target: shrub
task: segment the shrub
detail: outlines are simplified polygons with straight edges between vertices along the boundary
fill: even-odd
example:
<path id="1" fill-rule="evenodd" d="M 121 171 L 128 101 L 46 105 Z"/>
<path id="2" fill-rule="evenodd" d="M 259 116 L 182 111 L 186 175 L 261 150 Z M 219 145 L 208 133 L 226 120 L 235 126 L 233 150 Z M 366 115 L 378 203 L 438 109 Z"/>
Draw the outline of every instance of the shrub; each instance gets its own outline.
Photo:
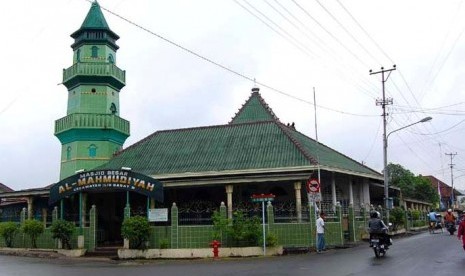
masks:
<path id="1" fill-rule="evenodd" d="M 24 234 L 28 235 L 30 237 L 31 241 L 32 248 L 37 248 L 37 244 L 36 243 L 38 236 L 44 232 L 44 228 L 45 228 L 42 222 L 32 219 L 27 219 L 22 223 L 22 227 L 21 227 Z"/>
<path id="2" fill-rule="evenodd" d="M 145 249 L 146 243 L 149 239 L 151 231 L 150 225 L 146 217 L 139 216 L 133 216 L 135 217 L 126 218 L 123 222 L 121 232 L 122 237 L 129 240 L 129 244 L 130 248 L 135 249 Z"/>
<path id="3" fill-rule="evenodd" d="M 59 239 L 61 241 L 63 248 L 67 249 L 71 249 L 71 245 L 70 243 L 71 237 L 75 229 L 74 223 L 59 219 L 54 221 L 51 226 L 52 237 L 55 239 Z"/>
<path id="4" fill-rule="evenodd" d="M 393 226 L 393 230 L 397 230 L 399 226 L 404 224 L 405 212 L 404 210 L 399 207 L 396 207 L 392 209 L 390 213 L 389 221 L 392 222 Z"/>
<path id="5" fill-rule="evenodd" d="M 278 244 L 278 240 L 277 236 L 273 233 L 272 232 L 268 232 L 266 235 L 265 244 L 269 247 L 273 247 L 277 245 Z M 259 245 L 262 245 L 263 243 L 263 234 L 260 238 L 259 243 Z"/>
<path id="6" fill-rule="evenodd" d="M 11 222 L 1 222 L 0 225 L 0 236 L 3 237 L 5 244 L 8 247 L 12 247 L 13 243 L 13 240 L 19 229 L 19 225 L 17 223 L 13 222 L 9 221 Z"/>
<path id="7" fill-rule="evenodd" d="M 227 234 L 228 232 L 228 225 L 230 224 L 230 220 L 227 218 L 222 216 L 220 212 L 216 211 L 215 210 L 212 216 L 213 226 L 213 240 L 217 240 L 222 241 L 223 239 L 223 234 Z"/>
<path id="8" fill-rule="evenodd" d="M 262 234 L 261 225 L 261 220 L 255 216 L 251 218 L 246 218 L 241 211 L 237 211 L 233 213 L 233 218 L 232 220 L 222 217 L 219 212 L 214 212 L 213 217 L 212 215 L 214 233 L 213 235 L 213 239 L 222 240 L 223 234 L 226 234 L 228 238 L 228 243 L 231 242 L 233 246 L 255 246 L 259 245 L 259 241 Z"/>
<path id="9" fill-rule="evenodd" d="M 161 239 L 159 244 L 159 248 L 162 249 L 167 249 L 169 247 L 169 243 L 168 239 Z"/>
<path id="10" fill-rule="evenodd" d="M 420 218 L 420 211 L 418 210 L 412 210 L 411 213 L 412 219 L 415 220 L 419 220 Z"/>

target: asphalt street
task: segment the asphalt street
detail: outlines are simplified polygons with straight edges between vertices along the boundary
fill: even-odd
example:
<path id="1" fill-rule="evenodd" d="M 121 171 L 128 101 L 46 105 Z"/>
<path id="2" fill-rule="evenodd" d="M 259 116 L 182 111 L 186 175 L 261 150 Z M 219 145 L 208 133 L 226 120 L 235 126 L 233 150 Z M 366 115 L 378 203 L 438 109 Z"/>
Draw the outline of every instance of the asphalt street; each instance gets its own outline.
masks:
<path id="1" fill-rule="evenodd" d="M 50 259 L 9 256 L 0 256 L 0 275 L 28 275 L 41 276 L 64 275 L 68 276 L 83 275 L 115 276 L 124 275 L 184 275 L 188 276 L 205 275 L 321 275 L 374 275 L 378 276 L 387 275 L 464 275 L 465 269 L 465 252 L 456 236 L 451 236 L 447 233 L 430 234 L 426 232 L 420 234 L 395 239 L 393 245 L 384 258 L 375 258 L 372 250 L 367 243 L 362 243 L 355 247 L 343 249 L 331 249 L 321 254 L 312 253 L 274 257 L 234 258 L 229 258 L 218 260 L 207 259 L 199 260 L 172 260 L 118 261 L 82 258 L 75 259 L 69 258 Z"/>

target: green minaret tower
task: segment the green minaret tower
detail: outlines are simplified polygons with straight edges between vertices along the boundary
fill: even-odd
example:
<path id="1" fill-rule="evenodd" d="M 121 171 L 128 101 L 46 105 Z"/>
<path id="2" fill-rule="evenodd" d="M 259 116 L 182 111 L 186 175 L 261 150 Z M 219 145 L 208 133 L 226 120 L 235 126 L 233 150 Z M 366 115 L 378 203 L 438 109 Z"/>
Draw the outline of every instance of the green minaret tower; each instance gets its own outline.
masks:
<path id="1" fill-rule="evenodd" d="M 98 3 L 94 1 L 81 27 L 70 36 L 75 40 L 71 46 L 73 50 L 73 66 L 63 70 L 63 83 L 68 90 L 67 116 L 55 121 L 55 135 L 60 141 L 62 146 L 60 180 L 72 175 L 78 170 L 83 169 L 89 170 L 107 162 L 115 152 L 121 149 L 130 132 L 129 122 L 119 117 L 119 92 L 125 85 L 125 71 L 116 66 L 116 52 L 119 47 L 115 44 L 119 36 L 110 30 Z"/>

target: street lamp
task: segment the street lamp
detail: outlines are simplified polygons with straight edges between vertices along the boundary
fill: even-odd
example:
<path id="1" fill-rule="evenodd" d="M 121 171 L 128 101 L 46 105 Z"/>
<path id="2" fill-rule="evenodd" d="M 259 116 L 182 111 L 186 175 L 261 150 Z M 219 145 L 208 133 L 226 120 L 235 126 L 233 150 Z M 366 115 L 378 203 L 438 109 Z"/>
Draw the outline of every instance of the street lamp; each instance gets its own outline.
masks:
<path id="1" fill-rule="evenodd" d="M 386 135 L 385 128 L 384 129 L 384 137 L 383 141 L 384 147 L 383 145 L 384 152 L 383 150 L 384 162 L 384 194 L 385 200 L 386 218 L 386 222 L 389 223 L 389 194 L 388 187 L 389 189 L 388 181 L 387 160 L 387 153 L 388 141 L 389 135 L 393 133 L 409 127 L 419 123 L 423 123 L 432 120 L 432 117 L 426 117 L 416 122 L 397 129 L 390 132 Z"/>

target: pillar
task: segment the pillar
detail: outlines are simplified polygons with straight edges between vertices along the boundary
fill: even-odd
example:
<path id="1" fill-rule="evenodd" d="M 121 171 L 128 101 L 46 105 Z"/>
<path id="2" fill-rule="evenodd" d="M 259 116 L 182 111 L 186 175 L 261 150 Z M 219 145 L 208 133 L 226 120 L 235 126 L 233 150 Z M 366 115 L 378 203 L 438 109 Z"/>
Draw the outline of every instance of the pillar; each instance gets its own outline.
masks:
<path id="1" fill-rule="evenodd" d="M 44 225 L 44 227 L 47 227 L 47 220 L 48 212 L 47 208 L 42 208 L 42 221 Z"/>
<path id="2" fill-rule="evenodd" d="M 353 182 L 352 177 L 349 177 L 349 205 L 354 205 L 353 188 Z"/>
<path id="3" fill-rule="evenodd" d="M 363 181 L 362 185 L 363 187 L 363 196 L 364 200 L 363 201 L 367 207 L 367 211 L 369 210 L 371 201 L 370 196 L 370 188 L 369 183 L 367 178 L 364 178 Z"/>
<path id="4" fill-rule="evenodd" d="M 331 187 L 332 199 L 333 211 L 337 203 L 336 188 L 335 172 L 331 173 Z"/>
<path id="5" fill-rule="evenodd" d="M 153 209 L 155 208 L 155 200 L 156 199 L 152 198 L 150 200 L 150 208 Z"/>
<path id="6" fill-rule="evenodd" d="M 57 220 L 58 220 L 58 208 L 59 207 L 55 206 L 52 212 L 52 222 L 53 222 Z"/>
<path id="7" fill-rule="evenodd" d="M 296 207 L 297 219 L 299 223 L 302 221 L 302 208 L 301 189 L 301 182 L 295 182 L 294 185 L 295 195 L 296 203 Z"/>
<path id="8" fill-rule="evenodd" d="M 178 248 L 178 222 L 178 208 L 176 205 L 176 203 L 173 203 L 171 210 L 171 248 Z"/>
<path id="9" fill-rule="evenodd" d="M 227 195 L 227 204 L 228 218 L 231 219 L 233 218 L 233 206 L 232 197 L 233 189 L 233 185 L 226 185 L 225 187 Z"/>
<path id="10" fill-rule="evenodd" d="M 28 197 L 27 200 L 27 219 L 32 219 L 33 217 L 33 207 L 34 209 L 33 202 L 33 197 Z"/>
<path id="11" fill-rule="evenodd" d="M 84 228 L 85 226 L 87 221 L 86 217 L 87 218 L 86 212 L 87 208 L 87 202 L 88 194 L 86 193 L 82 193 L 82 196 L 81 201 L 82 199 L 81 205 L 82 209 L 81 210 L 82 215 L 81 218 L 81 224 Z"/>
<path id="12" fill-rule="evenodd" d="M 95 249 L 97 245 L 97 237 L 98 223 L 97 218 L 98 218 L 97 214 L 97 210 L 95 205 L 92 205 L 92 206 L 89 213 L 89 241 L 87 249 L 90 251 L 95 251 Z"/>

